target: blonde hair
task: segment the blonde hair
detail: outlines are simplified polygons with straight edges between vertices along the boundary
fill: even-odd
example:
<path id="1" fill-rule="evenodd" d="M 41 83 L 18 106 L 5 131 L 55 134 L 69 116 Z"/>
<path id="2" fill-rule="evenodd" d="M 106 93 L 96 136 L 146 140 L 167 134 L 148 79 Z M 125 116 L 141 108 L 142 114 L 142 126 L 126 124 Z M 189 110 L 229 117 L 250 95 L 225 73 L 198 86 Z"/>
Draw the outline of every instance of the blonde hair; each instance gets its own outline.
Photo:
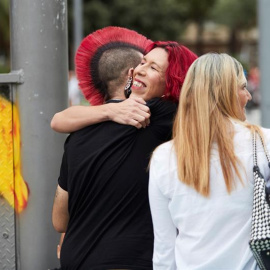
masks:
<path id="1" fill-rule="evenodd" d="M 198 58 L 191 66 L 187 74 L 182 88 L 180 102 L 173 129 L 173 140 L 177 158 L 178 172 L 179 179 L 186 184 L 192 187 L 197 191 L 204 196 L 210 195 L 210 183 L 209 179 L 210 171 L 210 155 L 213 142 L 217 142 L 221 166 L 227 190 L 230 194 L 234 186 L 234 180 L 233 173 L 235 173 L 242 182 L 238 167 L 240 163 L 234 152 L 233 141 L 233 127 L 230 119 L 234 119 L 241 122 L 241 115 L 238 97 L 238 87 L 246 81 L 244 74 L 242 65 L 235 59 L 226 54 L 209 53 Z M 242 123 L 250 128 L 254 126 Z"/>

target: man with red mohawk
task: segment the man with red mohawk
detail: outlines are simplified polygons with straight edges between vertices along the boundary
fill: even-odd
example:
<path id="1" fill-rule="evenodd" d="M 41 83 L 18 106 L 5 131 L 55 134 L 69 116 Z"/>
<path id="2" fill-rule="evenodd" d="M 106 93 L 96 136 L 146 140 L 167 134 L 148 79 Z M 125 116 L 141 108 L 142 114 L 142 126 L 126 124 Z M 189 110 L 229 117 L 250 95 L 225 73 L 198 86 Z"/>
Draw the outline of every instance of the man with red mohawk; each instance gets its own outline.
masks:
<path id="1" fill-rule="evenodd" d="M 93 270 L 110 269 L 122 269 L 152 270 L 153 241 L 153 230 L 148 198 L 148 177 L 147 168 L 150 155 L 155 147 L 170 138 L 173 116 L 177 107 L 172 103 L 155 99 L 147 104 L 151 110 L 151 122 L 156 124 L 140 131 L 132 126 L 122 125 L 109 121 L 87 127 L 73 133 L 67 138 L 55 198 L 52 218 L 55 229 L 59 232 L 66 232 L 61 251 L 61 269 L 89 269 Z M 96 105 L 106 102 L 112 105 L 124 99 L 124 89 L 128 80 L 127 93 L 131 82 L 128 78 L 130 68 L 139 64 L 147 46 L 153 43 L 134 31 L 118 27 L 108 27 L 90 34 L 83 40 L 77 52 L 76 59 L 76 70 L 82 91 L 91 104 Z M 149 111 L 143 100 L 139 98 L 124 102 L 139 102 L 137 108 L 147 116 Z"/>
<path id="2" fill-rule="evenodd" d="M 114 99 L 124 99 L 124 89 L 128 79 L 132 74 L 128 73 L 129 69 L 137 66 L 146 52 L 146 48 L 152 45 L 152 41 L 132 30 L 124 28 L 110 26 L 94 32 L 83 39 L 77 51 L 75 59 L 76 73 L 80 88 L 86 99 L 92 105 L 101 105 L 103 106 L 72 106 L 65 110 L 55 114 L 51 122 L 51 126 L 55 131 L 68 133 L 79 129 L 85 126 L 109 120 L 124 124 L 132 125 L 138 128 L 145 127 L 150 116 L 148 107 L 143 105 L 147 103 L 141 98 L 136 97 L 117 104 L 111 103 L 104 105 L 103 104 L 114 97 Z M 125 58 L 123 58 L 124 52 L 129 51 L 129 56 L 125 53 Z M 86 115 L 91 115 L 90 118 L 84 119 Z"/>

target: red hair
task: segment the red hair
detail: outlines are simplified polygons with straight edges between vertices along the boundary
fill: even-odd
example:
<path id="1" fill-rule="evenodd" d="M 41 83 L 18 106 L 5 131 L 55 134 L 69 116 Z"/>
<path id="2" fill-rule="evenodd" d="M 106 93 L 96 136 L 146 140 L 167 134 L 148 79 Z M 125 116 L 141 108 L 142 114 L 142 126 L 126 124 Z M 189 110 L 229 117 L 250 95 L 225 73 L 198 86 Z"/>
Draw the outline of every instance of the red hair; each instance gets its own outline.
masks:
<path id="1" fill-rule="evenodd" d="M 190 66 L 198 57 L 196 54 L 191 51 L 186 47 L 176 42 L 172 41 L 158 41 L 153 43 L 147 48 L 147 52 L 148 52 L 155 48 L 161 48 L 165 49 L 168 54 L 168 60 L 169 64 L 166 73 L 166 89 L 164 94 L 166 98 L 171 100 L 176 103 L 179 102 L 179 98 L 182 86 L 187 72 Z"/>

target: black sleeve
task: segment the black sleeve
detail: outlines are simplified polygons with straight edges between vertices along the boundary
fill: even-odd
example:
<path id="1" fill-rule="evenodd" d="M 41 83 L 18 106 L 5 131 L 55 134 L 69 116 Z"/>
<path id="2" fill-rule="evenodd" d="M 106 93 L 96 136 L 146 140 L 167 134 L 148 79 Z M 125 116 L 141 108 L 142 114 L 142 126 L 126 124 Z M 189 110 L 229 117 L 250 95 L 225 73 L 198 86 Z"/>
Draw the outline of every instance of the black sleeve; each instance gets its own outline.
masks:
<path id="1" fill-rule="evenodd" d="M 150 125 L 151 130 L 160 140 L 165 141 L 170 140 L 172 135 L 172 129 L 174 118 L 177 108 L 177 104 L 174 103 L 170 101 L 159 98 L 155 98 L 150 100 L 147 104 L 149 107 L 151 112 Z"/>
<path id="2" fill-rule="evenodd" d="M 68 142 L 70 137 L 69 135 L 65 142 L 64 149 L 63 158 L 62 156 L 62 161 L 60 169 L 60 174 L 58 179 L 58 183 L 60 187 L 66 191 L 68 191 L 68 166 L 67 162 L 68 146 Z"/>

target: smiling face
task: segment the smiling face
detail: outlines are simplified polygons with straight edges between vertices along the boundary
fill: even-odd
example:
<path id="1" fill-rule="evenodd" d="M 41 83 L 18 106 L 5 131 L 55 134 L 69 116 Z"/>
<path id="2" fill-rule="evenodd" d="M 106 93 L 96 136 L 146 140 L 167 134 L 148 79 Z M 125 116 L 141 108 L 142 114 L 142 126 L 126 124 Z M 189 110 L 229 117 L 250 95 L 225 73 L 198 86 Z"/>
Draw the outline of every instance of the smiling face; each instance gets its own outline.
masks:
<path id="1" fill-rule="evenodd" d="M 160 48 L 156 48 L 147 53 L 143 58 L 141 62 L 135 69 L 133 75 L 133 84 L 131 88 L 132 90 L 132 94 L 140 97 L 144 99 L 144 100 L 148 100 L 155 97 L 160 97 L 164 94 L 166 86 L 166 79 L 165 75 L 168 65 L 168 53 L 164 49 Z"/>
<path id="2" fill-rule="evenodd" d="M 247 87 L 247 83 L 244 75 L 243 73 L 242 78 L 240 84 L 238 88 L 238 95 L 240 110 L 241 120 L 244 121 L 246 120 L 246 111 L 245 109 L 247 102 L 251 100 L 252 98 L 249 92 L 246 87 Z"/>

